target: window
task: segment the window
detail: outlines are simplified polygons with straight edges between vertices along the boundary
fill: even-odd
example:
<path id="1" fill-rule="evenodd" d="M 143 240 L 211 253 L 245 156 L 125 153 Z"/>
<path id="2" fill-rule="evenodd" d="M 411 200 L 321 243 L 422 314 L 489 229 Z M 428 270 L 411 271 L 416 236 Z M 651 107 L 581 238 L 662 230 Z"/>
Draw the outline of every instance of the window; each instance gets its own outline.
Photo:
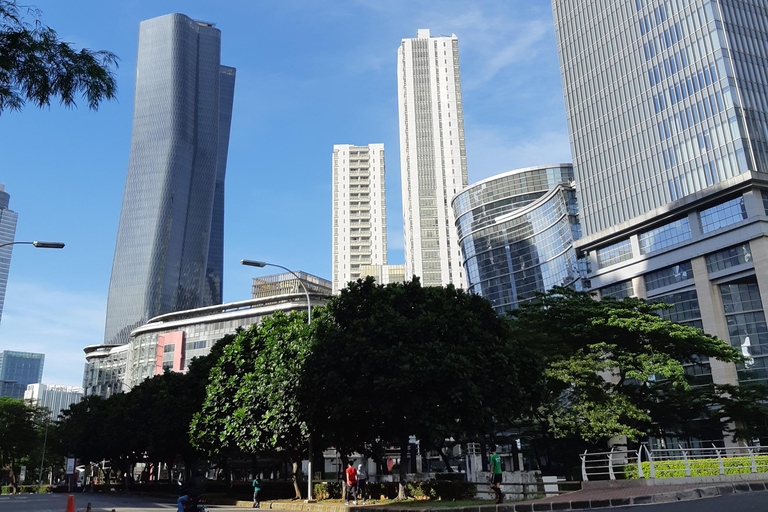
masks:
<path id="1" fill-rule="evenodd" d="M 747 213 L 742 196 L 734 199 L 710 208 L 701 211 L 700 214 L 703 232 L 707 233 L 740 221 L 747 218 Z"/>
<path id="2" fill-rule="evenodd" d="M 647 254 L 676 244 L 682 242 L 691 238 L 691 233 L 689 221 L 687 217 L 643 233 L 639 234 L 640 253 Z"/>
<path id="3" fill-rule="evenodd" d="M 631 259 L 632 255 L 631 243 L 629 239 L 627 239 L 606 247 L 597 250 L 598 267 L 603 268 Z"/>
<path id="4" fill-rule="evenodd" d="M 683 282 L 694 278 L 691 263 L 687 261 L 649 273 L 644 275 L 647 292 L 677 283 Z"/>
<path id="5" fill-rule="evenodd" d="M 631 280 L 625 281 L 613 284 L 600 289 L 601 294 L 601 298 L 613 298 L 619 300 L 628 297 L 634 296 L 634 292 Z"/>
<path id="6" fill-rule="evenodd" d="M 707 269 L 709 273 L 720 271 L 732 267 L 750 262 L 752 258 L 750 248 L 748 243 L 738 245 L 710 254 L 706 256 Z"/>

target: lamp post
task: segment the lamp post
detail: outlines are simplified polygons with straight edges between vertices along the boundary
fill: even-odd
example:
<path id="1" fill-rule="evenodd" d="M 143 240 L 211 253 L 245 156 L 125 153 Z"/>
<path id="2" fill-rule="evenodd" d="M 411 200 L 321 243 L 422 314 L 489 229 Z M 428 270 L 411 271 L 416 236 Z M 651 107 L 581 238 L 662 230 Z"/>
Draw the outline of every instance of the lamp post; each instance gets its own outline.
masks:
<path id="1" fill-rule="evenodd" d="M 61 242 L 54 242 L 32 241 L 33 242 L 25 241 L 19 241 L 15 242 L 9 242 L 0 244 L 0 248 L 5 246 L 19 244 L 25 244 L 32 245 L 37 248 L 43 248 L 60 249 L 65 247 L 65 244 Z"/>
<path id="2" fill-rule="evenodd" d="M 244 259 L 240 261 L 242 265 L 262 268 L 266 266 L 273 266 L 284 270 L 290 273 L 296 278 L 303 289 L 306 296 L 308 316 L 308 325 L 311 325 L 311 305 L 308 290 L 299 275 L 288 268 L 281 265 L 260 261 Z M 312 444 L 312 435 L 310 431 L 308 442 L 308 474 L 307 501 L 309 502 L 313 501 L 312 474 L 313 469 L 312 466 L 313 451 Z"/>

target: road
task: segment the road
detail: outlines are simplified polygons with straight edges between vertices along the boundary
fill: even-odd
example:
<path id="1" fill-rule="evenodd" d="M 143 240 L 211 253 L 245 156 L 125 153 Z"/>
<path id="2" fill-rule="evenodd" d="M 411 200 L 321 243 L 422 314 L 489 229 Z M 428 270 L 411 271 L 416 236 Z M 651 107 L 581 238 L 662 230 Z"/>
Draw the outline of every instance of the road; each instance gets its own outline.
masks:
<path id="1" fill-rule="evenodd" d="M 639 505 L 609 509 L 591 509 L 594 510 L 612 510 L 616 512 L 719 512 L 727 511 L 740 512 L 768 512 L 768 491 L 765 492 L 753 492 L 723 495 L 717 497 L 663 504 Z"/>
<path id="2" fill-rule="evenodd" d="M 92 506 L 92 512 L 111 512 L 113 509 L 118 512 L 157 511 L 176 511 L 175 499 L 170 497 L 166 500 L 162 499 L 134 496 L 125 496 L 121 494 L 101 494 L 79 493 L 75 495 L 75 508 L 77 512 L 84 512 L 89 502 Z M 0 496 L 0 512 L 65 512 L 67 507 L 68 494 L 53 494 L 33 495 Z M 218 512 L 244 510 L 234 507 L 225 507 L 211 506 L 210 510 Z"/>

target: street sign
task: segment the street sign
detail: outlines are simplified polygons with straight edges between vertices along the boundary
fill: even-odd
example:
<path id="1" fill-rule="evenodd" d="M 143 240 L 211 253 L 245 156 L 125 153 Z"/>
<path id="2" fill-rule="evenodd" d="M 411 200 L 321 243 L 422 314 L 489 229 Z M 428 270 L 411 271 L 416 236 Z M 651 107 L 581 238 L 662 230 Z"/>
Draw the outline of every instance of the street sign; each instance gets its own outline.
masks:
<path id="1" fill-rule="evenodd" d="M 67 475 L 71 475 L 75 473 L 75 458 L 71 457 L 67 457 L 69 458 L 66 458 L 66 473 Z"/>

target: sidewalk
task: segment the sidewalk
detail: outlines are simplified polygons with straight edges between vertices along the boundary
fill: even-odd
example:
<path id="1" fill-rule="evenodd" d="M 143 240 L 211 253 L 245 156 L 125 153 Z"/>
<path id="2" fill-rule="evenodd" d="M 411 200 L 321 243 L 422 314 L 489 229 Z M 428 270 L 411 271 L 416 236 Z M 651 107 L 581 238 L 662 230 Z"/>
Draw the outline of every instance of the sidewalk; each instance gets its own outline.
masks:
<path id="1" fill-rule="evenodd" d="M 668 485 L 615 485 L 595 486 L 554 497 L 522 502 L 506 502 L 500 505 L 494 505 L 489 500 L 487 505 L 454 508 L 446 507 L 399 507 L 395 504 L 384 506 L 369 505 L 365 506 L 346 506 L 336 503 L 332 504 L 295 502 L 262 502 L 262 508 L 298 512 L 434 512 L 438 511 L 453 512 L 527 512 L 576 510 L 692 500 L 728 494 L 768 490 L 768 481 L 728 482 L 697 482 Z M 252 508 L 252 501 L 238 501 L 237 507 Z"/>

